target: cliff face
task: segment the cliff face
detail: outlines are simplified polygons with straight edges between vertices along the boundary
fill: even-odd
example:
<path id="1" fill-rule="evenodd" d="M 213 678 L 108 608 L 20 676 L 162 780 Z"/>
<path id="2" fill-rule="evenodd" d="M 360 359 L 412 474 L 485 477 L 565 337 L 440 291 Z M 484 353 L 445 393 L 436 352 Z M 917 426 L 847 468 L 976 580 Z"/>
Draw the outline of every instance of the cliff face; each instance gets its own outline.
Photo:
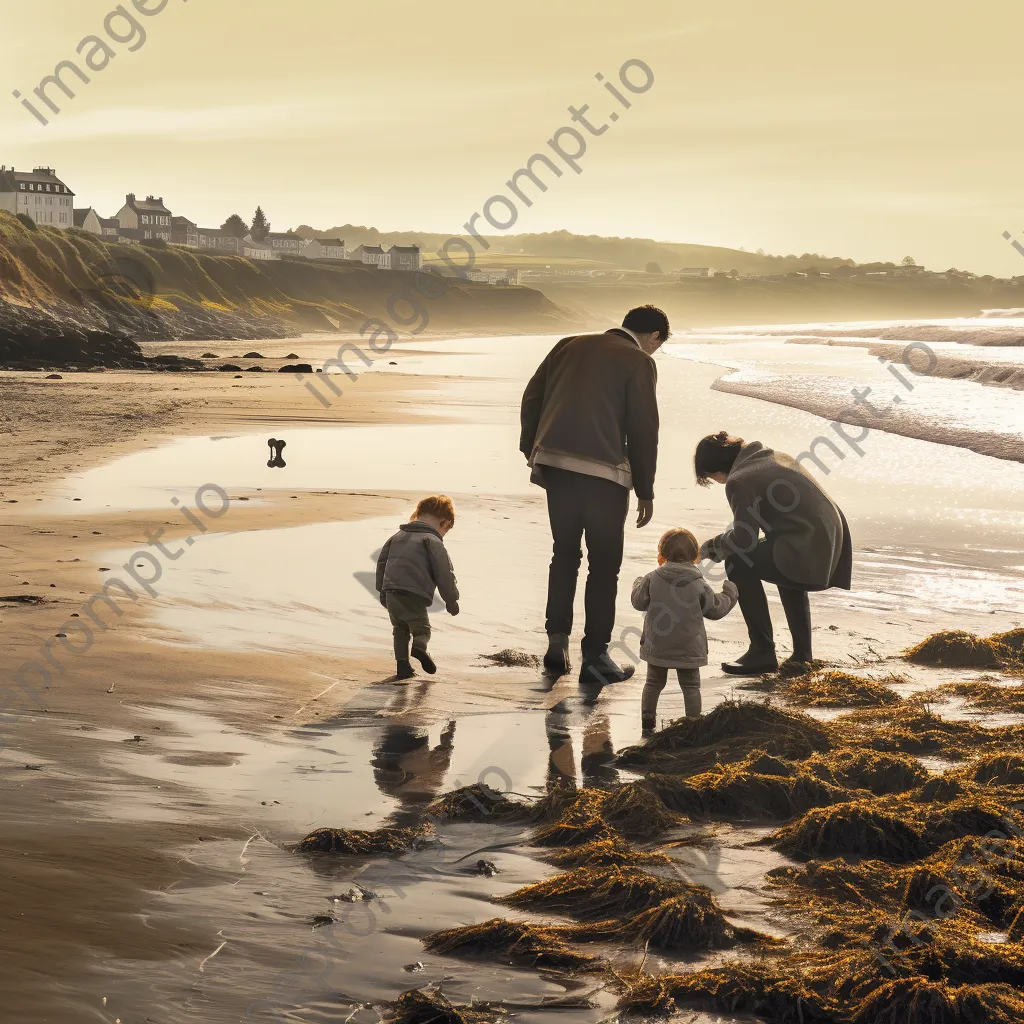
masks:
<path id="1" fill-rule="evenodd" d="M 107 242 L 83 232 L 28 227 L 9 214 L 0 212 L 0 364 L 8 366 L 79 365 L 146 366 L 136 340 L 179 340 L 266 339 L 315 330 L 356 331 L 368 318 L 378 317 L 400 334 L 416 330 L 471 330 L 489 333 L 548 333 L 571 328 L 570 314 L 533 289 L 496 287 L 450 279 L 439 281 L 405 272 L 372 270 L 351 264 L 334 265 L 297 260 L 255 261 L 229 256 L 214 256 L 174 247 L 161 249 Z"/>

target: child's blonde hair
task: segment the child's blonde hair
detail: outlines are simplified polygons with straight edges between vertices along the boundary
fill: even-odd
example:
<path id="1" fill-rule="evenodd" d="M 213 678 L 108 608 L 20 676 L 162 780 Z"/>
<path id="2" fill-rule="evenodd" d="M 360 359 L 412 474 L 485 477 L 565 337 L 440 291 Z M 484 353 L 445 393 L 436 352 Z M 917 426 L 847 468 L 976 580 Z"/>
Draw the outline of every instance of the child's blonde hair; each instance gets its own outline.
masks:
<path id="1" fill-rule="evenodd" d="M 699 545 L 693 533 L 686 528 L 674 528 L 667 531 L 660 539 L 658 552 L 667 562 L 695 563 L 699 556 Z"/>
<path id="2" fill-rule="evenodd" d="M 446 495 L 433 495 L 420 500 L 410 520 L 415 520 L 425 515 L 433 516 L 443 522 L 455 523 L 455 511 L 452 499 Z"/>

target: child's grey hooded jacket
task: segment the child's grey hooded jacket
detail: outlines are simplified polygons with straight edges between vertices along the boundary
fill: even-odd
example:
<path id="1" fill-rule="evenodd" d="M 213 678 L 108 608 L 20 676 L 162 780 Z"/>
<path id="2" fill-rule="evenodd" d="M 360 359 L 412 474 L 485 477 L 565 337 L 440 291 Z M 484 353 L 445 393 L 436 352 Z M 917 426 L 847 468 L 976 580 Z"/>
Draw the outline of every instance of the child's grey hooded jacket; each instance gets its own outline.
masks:
<path id="1" fill-rule="evenodd" d="M 377 560 L 376 577 L 376 589 L 383 595 L 388 591 L 400 591 L 419 595 L 432 602 L 436 588 L 447 605 L 458 603 L 459 593 L 453 567 L 439 532 L 425 522 L 413 521 L 405 524 L 385 544 Z"/>
<path id="2" fill-rule="evenodd" d="M 641 640 L 640 657 L 651 665 L 672 668 L 698 668 L 708 664 L 708 646 L 704 619 L 720 619 L 729 613 L 736 603 L 738 593 L 734 584 L 726 580 L 722 593 L 716 593 L 695 564 L 668 562 L 633 583 L 631 600 L 634 608 L 646 612 Z"/>

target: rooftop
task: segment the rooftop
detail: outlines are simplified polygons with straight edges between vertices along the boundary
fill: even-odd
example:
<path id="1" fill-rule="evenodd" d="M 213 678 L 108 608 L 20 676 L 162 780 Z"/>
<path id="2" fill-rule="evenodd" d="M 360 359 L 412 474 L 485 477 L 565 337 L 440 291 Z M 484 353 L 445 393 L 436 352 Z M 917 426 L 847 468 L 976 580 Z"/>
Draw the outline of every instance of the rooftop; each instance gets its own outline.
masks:
<path id="1" fill-rule="evenodd" d="M 126 196 L 126 203 L 138 211 L 162 213 L 169 215 L 171 211 L 164 205 L 162 197 L 147 196 L 144 201 L 138 201 L 133 193 Z"/>
<path id="2" fill-rule="evenodd" d="M 56 175 L 52 168 L 39 167 L 29 171 L 17 171 L 12 167 L 7 167 L 3 164 L 0 168 L 0 191 L 8 192 L 17 191 L 19 183 L 27 183 L 60 185 L 65 189 L 65 194 L 75 195 Z"/>

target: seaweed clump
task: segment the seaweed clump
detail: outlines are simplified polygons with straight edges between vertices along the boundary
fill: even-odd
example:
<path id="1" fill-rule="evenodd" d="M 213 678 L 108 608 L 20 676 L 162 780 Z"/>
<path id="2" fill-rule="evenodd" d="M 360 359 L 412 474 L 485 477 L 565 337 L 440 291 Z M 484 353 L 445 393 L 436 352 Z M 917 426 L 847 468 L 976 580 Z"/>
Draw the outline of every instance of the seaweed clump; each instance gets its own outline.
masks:
<path id="1" fill-rule="evenodd" d="M 576 792 L 570 800 L 563 801 L 560 815 L 544 824 L 535 832 L 532 841 L 536 845 L 571 846 L 611 840 L 620 835 L 641 839 L 650 839 L 664 831 L 679 826 L 682 822 L 678 815 L 667 807 L 649 784 L 641 781 L 618 786 L 609 791 L 586 789 Z"/>
<path id="2" fill-rule="evenodd" d="M 598 969 L 602 963 L 601 958 L 574 950 L 555 929 L 517 921 L 496 918 L 479 924 L 455 928 L 434 933 L 424 938 L 424 947 L 429 951 L 444 955 L 475 956 L 506 961 L 530 967 L 542 967 L 573 971 L 584 971 Z"/>
<path id="3" fill-rule="evenodd" d="M 779 830 L 770 838 L 776 849 L 800 859 L 807 859 L 847 854 L 903 862 L 919 859 L 927 854 L 928 848 L 919 826 L 915 822 L 907 823 L 904 815 L 891 811 L 878 809 L 862 800 L 809 810 L 803 817 Z"/>
<path id="4" fill-rule="evenodd" d="M 568 930 L 571 937 L 579 941 L 590 941 L 640 943 L 663 949 L 724 949 L 743 942 L 772 945 L 780 940 L 729 922 L 711 892 L 696 886 L 690 893 L 670 898 L 622 922 L 607 921 Z"/>
<path id="5" fill-rule="evenodd" d="M 702 718 L 678 720 L 654 735 L 642 746 L 628 748 L 619 755 L 618 762 L 625 766 L 638 766 L 682 774 L 698 772 L 716 764 L 742 761 L 757 749 L 773 756 L 798 760 L 831 748 L 832 741 L 829 729 L 806 714 L 778 709 L 766 702 L 742 701 L 724 701 Z"/>
<path id="6" fill-rule="evenodd" d="M 309 834 L 296 845 L 295 852 L 317 852 L 343 854 L 374 854 L 400 852 L 408 849 L 425 840 L 426 832 L 425 828 L 383 828 L 371 831 L 330 828 L 320 828 Z"/>
<path id="7" fill-rule="evenodd" d="M 634 782 L 617 787 L 606 794 L 599 803 L 598 814 L 615 829 L 625 835 L 641 839 L 649 839 L 681 824 L 679 815 L 668 808 L 654 788 L 646 782 Z"/>
<path id="8" fill-rule="evenodd" d="M 1014 650 L 1006 644 L 990 638 L 986 639 L 965 631 L 953 630 L 934 633 L 904 653 L 904 659 L 915 664 L 940 667 L 978 668 L 999 666 L 1016 661 Z"/>
<path id="9" fill-rule="evenodd" d="M 507 1014 L 503 1008 L 484 1003 L 465 1005 L 452 1004 L 440 990 L 432 991 L 414 989 L 401 994 L 397 1000 L 387 1004 L 381 1017 L 383 1024 L 488 1024 Z"/>
<path id="10" fill-rule="evenodd" d="M 517 649 L 507 648 L 492 654 L 487 654 L 480 656 L 484 659 L 499 667 L 521 667 L 535 669 L 541 668 L 541 659 L 537 655 Z"/>
<path id="11" fill-rule="evenodd" d="M 972 766 L 971 778 L 974 782 L 984 785 L 1015 786 L 1024 785 L 1024 755 L 1011 753 L 989 755 L 978 759 Z"/>
<path id="12" fill-rule="evenodd" d="M 722 766 L 689 778 L 652 774 L 649 779 L 663 801 L 674 810 L 695 816 L 732 818 L 737 820 L 774 821 L 785 820 L 815 807 L 824 806 L 850 799 L 851 795 L 839 787 L 787 762 L 757 751 L 751 759 L 740 763 Z"/>
<path id="13" fill-rule="evenodd" d="M 618 1006 L 627 1014 L 671 1013 L 678 1005 L 687 1004 L 725 1013 L 755 1013 L 779 1024 L 835 1024 L 837 1012 L 826 996 L 821 996 L 800 976 L 789 976 L 767 965 L 754 962 L 731 962 L 720 967 L 696 971 L 688 974 L 653 977 L 646 980 L 623 979 L 623 994 Z"/>
<path id="14" fill-rule="evenodd" d="M 901 699 L 897 693 L 884 683 L 840 670 L 829 670 L 796 677 L 790 680 L 783 693 L 784 698 L 790 703 L 807 707 L 883 707 L 899 703 Z"/>
<path id="15" fill-rule="evenodd" d="M 1024 998 L 1010 986 L 993 984 L 952 986 L 922 977 L 898 978 L 884 983 L 860 1002 L 852 1017 L 852 1024 L 912 1024 L 922 1022 L 941 1024 L 1014 1024 L 1024 1019 Z"/>
<path id="16" fill-rule="evenodd" d="M 992 730 L 987 730 L 971 722 L 945 719 L 925 708 L 907 704 L 890 711 L 865 711 L 853 712 L 839 720 L 840 724 L 862 728 L 861 735 L 869 746 L 877 751 L 922 754 L 941 753 L 951 758 L 964 758 L 976 752 L 977 745 L 992 741 L 998 735 Z"/>
<path id="17" fill-rule="evenodd" d="M 820 778 L 836 786 L 867 790 L 878 796 L 905 792 L 925 783 L 929 777 L 928 771 L 914 758 L 902 752 L 882 752 L 861 748 L 842 748 L 825 754 L 817 755 L 807 762 L 807 768 Z"/>
<path id="18" fill-rule="evenodd" d="M 581 846 L 570 847 L 550 857 L 551 862 L 563 868 L 588 867 L 623 867 L 653 865 L 669 865 L 672 859 L 663 853 L 639 850 L 617 837 L 598 840 Z"/>
<path id="19" fill-rule="evenodd" d="M 596 841 L 613 838 L 615 834 L 608 822 L 600 814 L 605 793 L 597 790 L 588 789 L 572 793 L 569 801 L 563 802 L 560 815 L 537 829 L 532 838 L 533 844 L 543 846 L 568 846 L 586 844 Z M 552 812 L 557 808 L 551 807 Z"/>
<path id="20" fill-rule="evenodd" d="M 988 638 L 991 642 L 1002 645 L 1009 648 L 1019 657 L 1024 658 L 1024 627 L 1019 627 L 1005 632 L 994 634 Z"/>
<path id="21" fill-rule="evenodd" d="M 630 867 L 593 868 L 582 867 L 521 888 L 499 899 L 500 903 L 515 907 L 567 914 L 582 920 L 605 920 L 612 917 L 635 915 L 671 898 L 703 892 L 703 888 L 675 879 L 670 879 Z"/>
<path id="22" fill-rule="evenodd" d="M 530 810 L 527 805 L 509 799 L 500 793 L 480 783 L 474 783 L 443 795 L 430 803 L 425 813 L 433 819 L 442 821 L 453 820 L 501 820 L 506 821 L 527 816 Z"/>

